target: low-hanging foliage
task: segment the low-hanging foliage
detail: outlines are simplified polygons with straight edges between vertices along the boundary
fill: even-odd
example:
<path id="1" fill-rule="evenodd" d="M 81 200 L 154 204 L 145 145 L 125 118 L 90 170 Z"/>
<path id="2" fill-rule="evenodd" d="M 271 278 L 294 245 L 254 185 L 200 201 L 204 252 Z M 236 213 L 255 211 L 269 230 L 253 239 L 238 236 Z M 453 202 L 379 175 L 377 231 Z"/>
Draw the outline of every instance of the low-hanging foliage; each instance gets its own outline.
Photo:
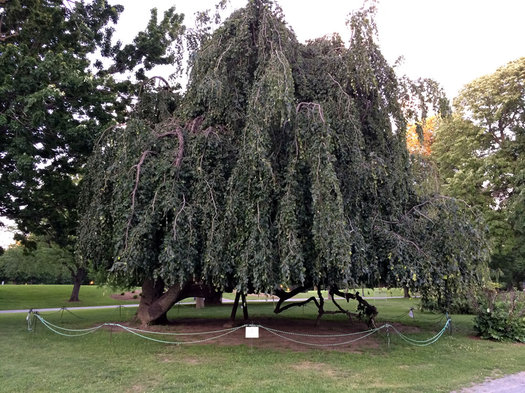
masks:
<path id="1" fill-rule="evenodd" d="M 208 282 L 220 290 L 271 292 L 280 287 L 348 288 L 363 284 L 403 285 L 443 300 L 442 305 L 465 286 L 481 283 L 485 256 L 484 238 L 474 214 L 459 202 L 434 195 L 416 196 L 405 143 L 406 122 L 398 101 L 397 79 L 375 42 L 372 10 L 363 10 L 352 15 L 349 25 L 354 33 L 348 47 L 337 35 L 299 44 L 277 8 L 268 1 L 258 0 L 235 12 L 194 52 L 188 90 L 182 97 L 172 99 L 174 111 L 162 112 L 158 106 L 142 111 L 123 128 L 109 129 L 98 143 L 84 179 L 83 213 L 77 254 L 90 261 L 112 281 L 132 286 L 148 279 L 160 279 L 170 286 L 191 280 Z M 154 119 L 139 114 L 163 112 Z"/>

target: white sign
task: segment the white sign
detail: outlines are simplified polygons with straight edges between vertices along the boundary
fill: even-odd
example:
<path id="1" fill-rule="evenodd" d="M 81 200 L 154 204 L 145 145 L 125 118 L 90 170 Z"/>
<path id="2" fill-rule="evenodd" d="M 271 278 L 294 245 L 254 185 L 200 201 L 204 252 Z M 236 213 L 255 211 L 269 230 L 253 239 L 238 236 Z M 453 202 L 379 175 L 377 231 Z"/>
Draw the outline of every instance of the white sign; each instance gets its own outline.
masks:
<path id="1" fill-rule="evenodd" d="M 257 326 L 247 326 L 245 329 L 245 338 L 259 338 L 259 327 Z"/>

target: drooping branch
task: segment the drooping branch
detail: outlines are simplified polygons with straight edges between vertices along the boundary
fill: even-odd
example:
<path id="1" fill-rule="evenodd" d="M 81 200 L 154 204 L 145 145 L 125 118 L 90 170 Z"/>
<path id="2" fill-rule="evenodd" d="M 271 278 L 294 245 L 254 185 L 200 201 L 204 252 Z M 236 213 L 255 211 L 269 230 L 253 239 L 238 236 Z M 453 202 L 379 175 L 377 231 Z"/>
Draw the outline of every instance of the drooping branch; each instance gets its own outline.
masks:
<path id="1" fill-rule="evenodd" d="M 302 108 L 306 108 L 308 110 L 313 112 L 313 111 L 317 110 L 319 114 L 319 116 L 322 122 L 325 123 L 325 120 L 322 107 L 319 103 L 309 102 L 301 102 L 297 105 L 296 109 L 296 113 L 298 113 Z"/>
<path id="2" fill-rule="evenodd" d="M 319 300 L 318 315 L 316 321 L 316 326 L 318 325 L 321 318 L 326 312 L 324 309 L 324 299 L 321 291 L 319 287 L 317 290 Z"/>
<path id="3" fill-rule="evenodd" d="M 139 161 L 135 166 L 136 169 L 135 182 L 134 188 L 131 194 L 131 209 L 126 229 L 125 238 L 125 249 L 127 249 L 129 231 L 134 214 L 136 198 L 136 192 L 137 192 L 140 179 L 141 168 L 146 158 L 152 151 L 148 150 L 143 152 Z"/>
<path id="4" fill-rule="evenodd" d="M 333 291 L 330 291 L 329 294 L 331 299 L 334 304 L 338 309 L 340 312 L 346 314 L 350 319 L 351 321 L 351 313 L 347 310 L 343 309 L 336 301 L 335 299 L 335 295 Z"/>
<path id="5" fill-rule="evenodd" d="M 249 319 L 248 313 L 248 309 L 246 297 L 246 294 L 239 291 L 237 291 L 231 313 L 230 318 L 232 324 L 235 320 L 239 304 L 239 300 L 241 300 L 241 306 L 243 310 L 243 317 L 245 321 Z"/>
<path id="6" fill-rule="evenodd" d="M 276 306 L 275 310 L 274 308 L 274 313 L 280 313 L 284 311 L 293 307 L 297 307 L 306 305 L 307 304 L 312 301 L 313 301 L 318 309 L 320 308 L 320 305 L 316 298 L 317 297 L 312 296 L 311 297 L 303 301 L 299 302 L 294 302 L 287 305 L 283 307 L 280 307 L 280 305 Z"/>
<path id="7" fill-rule="evenodd" d="M 287 292 L 281 289 L 278 289 L 273 293 L 280 298 L 274 310 L 274 313 L 278 314 L 291 308 L 303 306 L 311 302 L 314 302 L 318 310 L 318 316 L 316 320 L 316 325 L 318 324 L 320 319 L 322 315 L 326 313 L 324 310 L 324 300 L 320 290 L 317 291 L 319 300 L 314 296 L 312 296 L 307 299 L 303 301 L 298 302 L 294 302 L 282 307 L 283 302 L 292 298 L 298 294 L 305 291 L 307 289 L 301 286 L 296 288 L 289 292 Z"/>
<path id="8" fill-rule="evenodd" d="M 145 81 L 143 85 L 151 82 L 155 80 L 158 80 L 164 83 L 167 88 L 171 87 L 170 86 L 169 82 L 164 78 L 160 76 L 154 76 Z"/>
<path id="9" fill-rule="evenodd" d="M 173 162 L 173 166 L 176 168 L 180 168 L 184 152 L 184 136 L 182 130 L 182 128 L 178 125 L 176 125 L 174 131 L 169 131 L 155 136 L 159 139 L 169 136 L 177 136 L 179 144 L 176 156 Z"/>
<path id="10" fill-rule="evenodd" d="M 351 299 L 358 301 L 358 310 L 368 317 L 368 322 L 369 326 L 375 327 L 375 318 L 378 313 L 377 308 L 369 303 L 364 299 L 360 295 L 358 291 L 354 294 L 350 293 L 344 293 L 336 288 L 332 288 L 328 291 L 334 303 L 341 311 L 350 316 L 351 314 L 347 311 L 341 308 L 335 301 L 334 296 L 336 295 L 344 298 L 347 302 Z"/>
<path id="11" fill-rule="evenodd" d="M 173 240 L 176 240 L 177 232 L 177 223 L 179 216 L 183 211 L 185 209 L 186 203 L 185 195 L 183 193 L 183 200 L 182 205 L 180 209 L 177 213 L 174 219 L 173 226 Z"/>
<path id="12" fill-rule="evenodd" d="M 307 290 L 305 287 L 299 286 L 289 292 L 283 291 L 285 290 L 279 289 L 275 290 L 274 293 L 279 299 L 273 312 L 277 314 L 289 308 L 296 306 L 303 305 L 313 300 L 310 298 L 308 301 L 300 303 L 293 303 L 282 308 L 281 309 L 281 305 L 286 301 L 292 298 L 298 294 Z"/>
<path id="13" fill-rule="evenodd" d="M 291 303 L 283 307 L 281 307 L 284 302 L 292 298 L 298 294 L 306 291 L 306 287 L 300 286 L 288 292 L 278 288 L 274 293 L 279 299 L 279 300 L 273 312 L 277 314 L 294 307 L 303 306 L 311 302 L 314 302 L 318 310 L 318 315 L 316 321 L 316 326 L 324 314 L 337 314 L 342 313 L 348 315 L 351 320 L 351 313 L 341 307 L 335 302 L 334 295 L 345 295 L 340 292 L 330 291 L 329 294 L 332 300 L 338 309 L 337 311 L 324 310 L 324 298 L 320 289 L 317 289 L 317 297 L 312 296 L 303 301 Z M 348 298 L 356 299 L 356 296 L 351 294 L 347 294 Z M 362 300 L 367 304 L 366 301 Z"/>

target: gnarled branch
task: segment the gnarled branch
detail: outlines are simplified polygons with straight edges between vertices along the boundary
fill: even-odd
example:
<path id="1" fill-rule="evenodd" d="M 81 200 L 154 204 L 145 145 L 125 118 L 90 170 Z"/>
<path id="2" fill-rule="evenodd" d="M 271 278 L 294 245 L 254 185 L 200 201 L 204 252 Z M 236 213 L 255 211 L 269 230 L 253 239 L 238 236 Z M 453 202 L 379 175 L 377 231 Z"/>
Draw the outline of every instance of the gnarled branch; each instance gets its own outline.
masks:
<path id="1" fill-rule="evenodd" d="M 125 245 L 124 249 L 127 250 L 129 231 L 133 217 L 135 208 L 136 192 L 137 192 L 140 178 L 141 168 L 148 154 L 153 153 L 152 151 L 148 150 L 143 152 L 139 161 L 135 166 L 136 168 L 135 183 L 134 188 L 131 194 L 131 210 L 129 218 L 126 229 L 125 238 Z"/>
<path id="2" fill-rule="evenodd" d="M 158 139 L 160 139 L 169 136 L 177 136 L 179 144 L 176 157 L 175 158 L 173 162 L 173 166 L 176 168 L 180 168 L 184 152 L 184 136 L 182 130 L 182 128 L 178 125 L 176 125 L 175 130 L 156 135 Z"/>

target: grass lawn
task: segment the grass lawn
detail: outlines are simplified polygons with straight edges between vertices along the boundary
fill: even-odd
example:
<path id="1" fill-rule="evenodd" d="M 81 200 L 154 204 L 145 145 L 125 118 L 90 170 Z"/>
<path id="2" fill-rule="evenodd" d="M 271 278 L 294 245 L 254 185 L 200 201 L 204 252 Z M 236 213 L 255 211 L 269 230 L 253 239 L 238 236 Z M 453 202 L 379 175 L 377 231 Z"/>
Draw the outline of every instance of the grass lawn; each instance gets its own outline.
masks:
<path id="1" fill-rule="evenodd" d="M 47 308 L 66 307 L 89 306 L 128 304 L 138 303 L 139 299 L 127 301 L 122 301 L 113 299 L 109 296 L 114 293 L 120 293 L 107 287 L 101 287 L 94 285 L 85 285 L 81 286 L 79 297 L 81 301 L 72 303 L 68 302 L 72 289 L 73 285 L 4 285 L 0 287 L 0 310 L 24 309 L 29 308 Z"/>
<path id="2" fill-rule="evenodd" d="M 7 392 L 281 392 L 449 392 L 474 382 L 481 382 L 487 377 L 494 377 L 525 370 L 525 346 L 511 343 L 498 343 L 471 338 L 472 316 L 453 316 L 453 335 L 446 334 L 435 344 L 424 348 L 410 346 L 392 335 L 390 348 L 383 336 L 378 336 L 378 346 L 367 351 L 345 352 L 311 349 L 293 352 L 282 349 L 259 349 L 249 344 L 233 346 L 206 344 L 179 346 L 149 342 L 123 332 L 112 332 L 105 328 L 89 335 L 73 338 L 58 336 L 38 323 L 33 333 L 27 332 L 25 315 L 21 314 L 0 315 L 0 391 Z M 410 336 L 422 339 L 432 336 L 444 325 L 438 315 L 416 311 L 418 301 L 413 299 L 372 300 L 379 309 L 379 321 L 400 322 L 420 327 L 421 331 Z M 134 310 L 111 310 L 78 311 L 74 313 L 44 313 L 44 318 L 58 325 L 73 328 L 84 328 L 107 322 L 125 321 L 131 318 Z M 190 306 L 175 306 L 169 316 L 174 319 L 202 317 L 225 318 L 229 315 L 230 306 L 209 307 L 198 310 Z M 281 314 L 276 318 L 315 318 L 314 307 L 306 306 Z M 271 304 L 250 304 L 250 318 L 274 316 Z M 416 307 L 414 320 L 407 317 L 410 307 Z M 326 319 L 335 319 L 347 324 L 341 316 L 327 316 Z"/>
<path id="3" fill-rule="evenodd" d="M 34 308 L 47 308 L 108 305 L 131 304 L 135 304 L 139 302 L 139 298 L 130 300 L 117 300 L 110 297 L 111 294 L 122 292 L 108 287 L 100 287 L 96 285 L 83 285 L 80 290 L 80 302 L 70 303 L 68 301 L 73 285 L 0 285 L 0 310 L 8 310 Z M 402 289 L 388 289 L 383 288 L 371 289 L 364 289 L 365 296 L 402 296 Z M 272 297 L 262 294 L 260 295 L 248 295 L 248 300 L 263 300 L 272 301 Z M 317 292 L 309 291 L 296 297 L 304 297 L 317 296 Z M 224 293 L 222 298 L 233 300 L 236 294 L 228 293 Z M 323 291 L 324 296 L 328 298 L 326 291 Z M 186 299 L 186 301 L 191 301 L 194 299 Z"/>

